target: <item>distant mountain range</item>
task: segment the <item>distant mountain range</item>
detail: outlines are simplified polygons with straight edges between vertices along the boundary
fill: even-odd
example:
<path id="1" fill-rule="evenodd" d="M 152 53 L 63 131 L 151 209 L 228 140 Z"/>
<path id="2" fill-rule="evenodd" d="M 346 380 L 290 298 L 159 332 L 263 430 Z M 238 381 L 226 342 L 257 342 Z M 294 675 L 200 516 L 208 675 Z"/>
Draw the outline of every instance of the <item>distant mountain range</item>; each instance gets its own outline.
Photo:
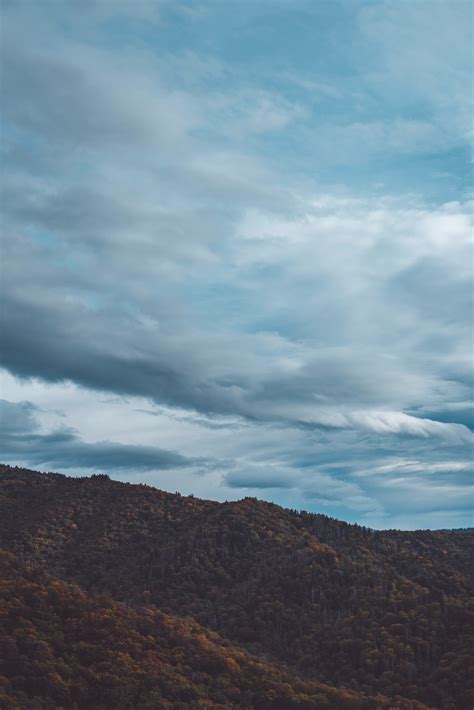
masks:
<path id="1" fill-rule="evenodd" d="M 226 504 L 171 494 L 150 487 L 116 482 L 104 475 L 76 478 L 0 466 L 1 603 L 0 710 L 95 710 L 216 708 L 299 709 L 312 708 L 423 709 L 462 710 L 474 707 L 472 564 L 473 530 L 441 531 L 375 531 L 322 516 L 290 510 L 252 498 Z"/>

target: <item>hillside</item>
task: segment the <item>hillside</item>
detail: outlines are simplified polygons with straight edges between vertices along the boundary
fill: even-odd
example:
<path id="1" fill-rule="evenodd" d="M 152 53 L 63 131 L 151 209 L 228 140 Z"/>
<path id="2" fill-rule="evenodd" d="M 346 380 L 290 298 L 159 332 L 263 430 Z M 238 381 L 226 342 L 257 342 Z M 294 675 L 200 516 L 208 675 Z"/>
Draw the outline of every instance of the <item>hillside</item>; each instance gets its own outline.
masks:
<path id="1" fill-rule="evenodd" d="M 229 646 L 216 634 L 204 629 L 191 620 L 174 617 L 151 608 L 140 607 L 132 609 L 113 601 L 110 597 L 86 594 L 76 586 L 57 580 L 41 570 L 21 568 L 10 553 L 0 553 L 3 574 L 0 589 L 2 627 L 6 633 L 2 640 L 2 672 L 7 679 L 0 701 L 1 710 L 25 710 L 31 708 L 77 707 L 86 710 L 108 708 L 232 708 L 352 708 L 389 707 L 390 702 L 382 697 L 366 697 L 351 691 L 333 689 L 325 685 L 291 677 L 285 670 L 252 658 L 242 650 Z"/>
<path id="2" fill-rule="evenodd" d="M 0 468 L 1 544 L 9 553 L 6 576 L 24 601 L 13 608 L 15 618 L 27 621 L 30 635 L 50 645 L 49 659 L 61 659 L 65 669 L 56 672 L 71 692 L 78 675 L 85 679 L 81 694 L 71 695 L 65 706 L 108 708 L 169 707 L 364 707 L 419 708 L 423 706 L 454 710 L 472 707 L 474 702 L 472 656 L 473 617 L 471 565 L 472 531 L 377 532 L 320 516 L 288 510 L 254 499 L 222 504 L 166 493 L 146 486 L 117 483 L 106 477 L 70 478 L 55 474 L 42 474 L 4 466 Z M 38 694 L 54 704 L 25 705 L 33 690 L 27 685 L 12 685 L 12 665 L 0 672 L 10 681 L 6 693 L 12 700 L 12 707 L 59 707 L 49 686 Z M 91 625 L 90 614 L 106 607 L 113 630 L 113 651 Z M 190 688 L 188 698 L 167 696 L 160 683 L 168 671 L 178 674 Z M 63 606 L 77 608 L 67 642 L 68 660 L 51 618 L 68 618 Z M 124 679 L 124 699 L 110 700 L 115 684 L 101 677 L 102 664 L 129 668 L 114 673 Z M 213 658 L 222 659 L 219 675 L 225 688 L 217 687 L 217 671 L 199 667 L 200 636 Z M 185 652 L 177 658 L 163 630 L 164 621 L 182 636 Z M 84 663 L 78 646 L 95 638 L 96 657 L 86 660 L 92 676 L 79 670 Z M 160 662 L 159 680 L 138 682 L 148 672 L 157 677 L 157 667 L 146 660 L 151 652 Z M 121 647 L 130 663 L 109 657 Z M 143 619 L 153 618 L 152 632 L 143 632 Z M 102 700 L 87 700 L 94 687 Z M 10 639 L 13 627 L 10 619 L 5 638 Z M 48 592 L 52 584 L 60 591 L 55 596 Z M 171 686 L 181 688 L 181 681 L 174 679 Z"/>

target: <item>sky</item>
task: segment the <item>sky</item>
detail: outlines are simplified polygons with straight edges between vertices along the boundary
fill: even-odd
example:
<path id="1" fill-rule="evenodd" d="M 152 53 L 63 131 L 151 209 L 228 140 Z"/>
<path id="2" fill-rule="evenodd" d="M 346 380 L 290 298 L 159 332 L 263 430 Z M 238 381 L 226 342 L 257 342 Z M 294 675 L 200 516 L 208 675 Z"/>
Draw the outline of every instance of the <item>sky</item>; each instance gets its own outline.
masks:
<path id="1" fill-rule="evenodd" d="M 223 501 L 251 496 L 377 528 L 440 528 L 473 526 L 472 309 L 472 3 L 459 0 L 3 0 L 1 37 L 2 171 L 1 364 L 0 461 L 79 476 L 105 471 L 113 478 Z"/>

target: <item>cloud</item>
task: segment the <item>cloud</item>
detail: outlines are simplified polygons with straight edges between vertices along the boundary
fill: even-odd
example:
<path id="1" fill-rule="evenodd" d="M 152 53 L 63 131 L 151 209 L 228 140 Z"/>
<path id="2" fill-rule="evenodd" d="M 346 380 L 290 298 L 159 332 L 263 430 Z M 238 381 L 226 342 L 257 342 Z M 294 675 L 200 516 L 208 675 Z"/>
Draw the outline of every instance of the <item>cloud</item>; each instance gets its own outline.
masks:
<path id="1" fill-rule="evenodd" d="M 291 488 L 296 486 L 299 479 L 287 471 L 276 471 L 269 467 L 262 467 L 251 470 L 246 470 L 232 471 L 225 474 L 224 478 L 224 482 L 231 487 L 240 488 L 262 489 L 273 488 Z"/>
<path id="2" fill-rule="evenodd" d="M 472 336 L 472 205 L 465 193 L 466 109 L 467 5 L 439 3 L 429 17 L 423 8 L 389 2 L 334 5 L 305 2 L 296 14 L 286 4 L 249 6 L 236 15 L 223 3 L 122 2 L 111 12 L 109 2 L 90 0 L 85 14 L 80 3 L 47 3 L 47 13 L 28 3 L 12 2 L 5 8 L 4 79 L 4 221 L 0 362 L 17 380 L 9 384 L 12 400 L 31 400 L 10 416 L 25 419 L 24 435 L 11 434 L 7 441 L 11 458 L 27 454 L 36 462 L 47 456 L 59 467 L 68 461 L 126 463 L 139 472 L 155 466 L 179 465 L 183 485 L 192 486 L 190 476 L 205 469 L 198 488 L 204 495 L 235 495 L 248 484 L 284 502 L 366 514 L 395 516 L 388 476 L 356 477 L 399 458 L 419 462 L 420 472 L 406 470 L 401 478 L 445 475 L 433 466 L 453 464 L 452 475 L 463 481 L 464 470 L 453 465 L 469 458 Z M 65 421 L 38 430 L 56 396 Z M 394 499 L 401 506 L 412 482 L 393 483 Z M 75 413 L 80 400 L 95 429 Z M 165 441 L 177 454 L 157 450 L 155 440 Z M 441 27 L 447 42 L 434 44 Z"/>
<path id="3" fill-rule="evenodd" d="M 0 400 L 0 418 L 2 431 L 0 440 L 1 456 L 4 461 L 23 462 L 27 465 L 71 470 L 78 469 L 127 470 L 131 469 L 141 471 L 166 469 L 188 466 L 198 463 L 177 453 L 150 446 L 140 446 L 108 441 L 84 442 L 73 429 L 66 427 L 47 433 L 40 433 L 37 416 L 38 408 L 30 402 L 25 401 L 16 403 Z"/>
<path id="4" fill-rule="evenodd" d="M 363 490 L 356 482 L 345 480 L 312 467 L 298 468 L 283 468 L 279 466 L 264 464 L 242 464 L 226 473 L 223 479 L 223 483 L 233 488 L 250 490 L 257 493 L 278 489 L 293 489 L 302 500 L 313 505 L 332 505 L 336 503 L 354 511 L 365 514 L 382 511 L 376 500 L 365 494 Z"/>
<path id="5" fill-rule="evenodd" d="M 355 428 L 359 426 L 380 433 L 387 432 L 405 434 L 427 438 L 433 436 L 438 436 L 449 440 L 455 443 L 467 443 L 472 445 L 474 438 L 471 432 L 463 424 L 444 423 L 412 416 L 399 412 L 357 412 L 352 414 L 349 420 L 355 420 Z"/>
<path id="6" fill-rule="evenodd" d="M 421 474 L 456 474 L 460 472 L 472 472 L 473 466 L 472 461 L 454 460 L 429 462 L 421 460 L 416 460 L 401 458 L 388 459 L 383 465 L 374 466 L 369 466 L 365 471 L 353 472 L 352 476 L 361 477 L 374 476 L 392 474 L 408 474 L 412 473 Z"/>
<path id="7" fill-rule="evenodd" d="M 444 499 L 445 520 L 459 527 L 460 515 L 469 516 L 465 506 L 471 483 L 471 448 L 448 438 L 403 437 L 387 432 L 382 436 L 375 432 L 346 429 L 297 427 L 283 424 L 252 421 L 215 415 L 209 419 L 191 411 L 161 406 L 153 407 L 143 398 L 108 396 L 70 384 L 48 384 L 41 380 L 26 381 L 3 375 L 3 390 L 10 400 L 20 400 L 27 395 L 39 403 L 33 413 L 37 420 L 34 431 L 47 433 L 75 429 L 81 432 L 83 441 L 126 441 L 135 445 L 137 453 L 143 447 L 156 451 L 158 441 L 166 441 L 168 450 L 178 451 L 188 460 L 188 465 L 171 468 L 141 469 L 139 456 L 133 452 L 128 469 L 111 469 L 112 475 L 131 480 L 140 480 L 172 492 L 176 490 L 218 500 L 234 500 L 248 494 L 263 497 L 288 507 L 310 510 L 377 527 L 393 527 L 399 524 L 406 528 L 430 525 L 440 527 L 439 503 Z M 10 461 L 33 465 L 18 458 L 22 448 L 15 441 Z M 407 496 L 412 500 L 404 517 L 400 514 Z M 91 449 L 93 469 L 95 454 Z M 11 409 L 9 419 L 15 421 Z M 443 498 L 445 486 L 448 494 Z"/>
<path id="8" fill-rule="evenodd" d="M 39 376 L 51 381 L 72 380 L 84 386 L 121 394 L 145 396 L 158 402 L 211 414 L 235 415 L 252 419 L 339 428 L 347 428 L 467 441 L 471 435 L 462 424 L 416 416 L 417 409 L 451 412 L 469 393 L 461 378 L 469 347 L 469 332 L 464 324 L 469 311 L 469 281 L 465 263 L 469 250 L 469 227 L 463 207 L 447 205 L 435 213 L 417 208 L 409 211 L 358 201 L 335 200 L 311 207 L 307 202 L 305 216 L 283 221 L 272 217 L 238 226 L 227 257 L 212 252 L 231 281 L 224 286 L 219 275 L 211 290 L 203 284 L 196 262 L 180 264 L 190 277 L 187 285 L 165 277 L 157 287 L 150 264 L 165 252 L 160 242 L 144 242 L 140 258 L 136 258 L 135 241 L 124 240 L 112 249 L 100 223 L 91 225 L 92 244 L 79 240 L 77 248 L 63 243 L 69 228 L 63 222 L 58 243 L 25 236 L 5 245 L 11 265 L 22 265 L 27 255 L 35 254 L 35 270 L 26 285 L 6 273 L 4 293 L 2 363 L 18 376 Z M 464 295 L 454 312 L 432 308 L 430 292 L 425 293 L 425 280 L 437 270 L 441 270 L 438 299 L 452 302 L 452 289 Z M 245 303 L 233 330 L 227 329 L 229 296 Z M 126 277 L 101 273 L 103 253 L 110 253 Z M 423 280 L 414 265 L 422 263 L 428 250 L 433 264 Z M 195 293 L 208 313 L 207 319 L 196 319 Z M 285 277 L 285 316 L 281 315 L 279 280 Z M 259 279 L 260 263 L 275 264 L 275 270 Z M 434 361 L 430 343 L 435 337 L 440 356 Z M 263 242 L 264 253 L 256 255 L 251 245 Z M 339 248 L 352 255 L 341 262 Z M 390 256 L 389 272 L 384 264 L 381 255 Z M 217 317 L 209 321 L 209 309 L 217 309 Z M 280 333 L 270 330 L 278 317 Z M 459 369 L 458 383 L 452 373 Z M 449 379 L 442 371 L 449 366 Z"/>

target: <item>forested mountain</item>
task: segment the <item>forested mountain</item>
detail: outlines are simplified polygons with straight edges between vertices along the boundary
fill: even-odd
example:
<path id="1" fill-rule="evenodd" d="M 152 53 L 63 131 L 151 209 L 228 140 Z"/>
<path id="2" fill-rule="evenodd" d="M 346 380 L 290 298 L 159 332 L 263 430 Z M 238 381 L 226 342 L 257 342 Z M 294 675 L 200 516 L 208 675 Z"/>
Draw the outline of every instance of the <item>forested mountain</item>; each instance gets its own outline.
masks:
<path id="1" fill-rule="evenodd" d="M 474 706 L 472 567 L 472 531 L 377 532 L 317 515 L 288 510 L 254 499 L 221 504 L 168 493 L 146 486 L 118 483 L 102 475 L 81 479 L 4 467 L 0 468 L 0 531 L 3 554 L 2 618 L 4 643 L 0 673 L 5 686 L 0 702 L 2 710 L 13 708 L 388 708 L 462 710 Z"/>
<path id="2" fill-rule="evenodd" d="M 224 643 L 217 634 L 204 629 L 190 619 L 180 619 L 148 607 L 130 608 L 107 597 L 87 594 L 74 585 L 57 580 L 38 568 L 25 569 L 18 565 L 13 555 L 1 552 L 0 559 L 4 573 L 0 588 L 5 636 L 2 642 L 2 670 L 6 677 L 6 686 L 0 696 L 0 707 L 4 710 L 39 708 L 150 708 L 268 708 L 389 708 L 389 701 L 381 697 L 365 697 L 360 694 L 293 677 L 285 670 L 253 658 L 242 650 Z"/>

